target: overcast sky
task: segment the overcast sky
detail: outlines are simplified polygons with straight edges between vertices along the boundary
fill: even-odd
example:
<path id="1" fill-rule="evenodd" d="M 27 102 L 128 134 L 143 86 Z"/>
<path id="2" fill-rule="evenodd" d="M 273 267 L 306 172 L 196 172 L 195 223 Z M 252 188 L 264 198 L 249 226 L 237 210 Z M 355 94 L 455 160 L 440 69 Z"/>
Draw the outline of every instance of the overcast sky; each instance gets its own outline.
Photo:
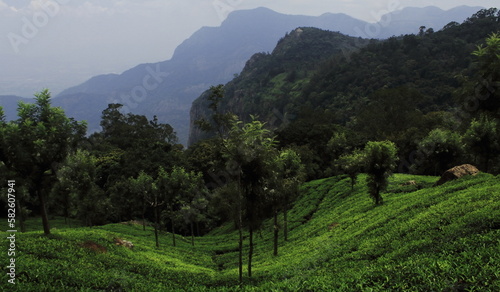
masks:
<path id="1" fill-rule="evenodd" d="M 41 85 L 51 88 L 55 93 L 69 86 L 76 85 L 94 75 L 106 73 L 119 73 L 140 63 L 163 61 L 169 59 L 178 45 L 202 26 L 218 26 L 232 10 L 250 9 L 262 6 L 287 14 L 320 15 L 327 12 L 336 13 L 343 13 L 371 22 L 377 22 L 377 17 L 393 10 L 398 10 L 404 7 L 415 7 L 436 6 L 446 10 L 461 5 L 492 7 L 498 6 L 498 0 L 483 0 L 481 2 L 470 0 L 420 1 L 397 0 L 365 1 L 356 0 L 179 0 L 0 0 L 0 94 L 16 94 L 25 96 L 35 88 Z"/>

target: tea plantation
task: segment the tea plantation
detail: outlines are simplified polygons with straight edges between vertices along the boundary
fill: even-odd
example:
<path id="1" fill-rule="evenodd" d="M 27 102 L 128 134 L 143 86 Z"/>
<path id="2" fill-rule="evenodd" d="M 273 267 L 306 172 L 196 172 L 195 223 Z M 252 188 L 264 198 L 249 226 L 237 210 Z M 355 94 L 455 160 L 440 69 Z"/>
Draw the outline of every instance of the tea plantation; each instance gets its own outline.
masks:
<path id="1" fill-rule="evenodd" d="M 270 218 L 256 235 L 252 278 L 245 277 L 243 285 L 238 282 L 238 233 L 233 224 L 227 224 L 202 237 L 195 238 L 195 247 L 188 238 L 178 237 L 177 246 L 173 248 L 170 234 L 161 233 L 160 248 L 156 248 L 152 229 L 133 222 L 114 224 L 97 227 L 75 227 L 76 222 L 71 222 L 71 229 L 60 217 L 52 220 L 52 235 L 44 236 L 38 218 L 29 220 L 27 233 L 16 233 L 16 284 L 10 284 L 4 271 L 0 291 L 337 291 L 500 291 L 500 177 L 486 174 L 463 178 L 437 187 L 432 186 L 438 178 L 397 174 L 392 177 L 387 192 L 383 194 L 384 204 L 376 207 L 368 196 L 364 175 L 360 175 L 358 182 L 352 190 L 350 180 L 344 176 L 314 181 L 303 184 L 300 196 L 289 213 L 289 239 L 285 242 L 280 229 L 279 256 L 273 256 L 273 222 Z M 117 239 L 130 241 L 135 245 L 132 249 L 116 244 Z M 1 258 L 5 272 L 8 261 L 5 253 Z M 403 185 L 413 179 L 417 185 Z M 4 248 L 10 244 L 4 239 Z"/>

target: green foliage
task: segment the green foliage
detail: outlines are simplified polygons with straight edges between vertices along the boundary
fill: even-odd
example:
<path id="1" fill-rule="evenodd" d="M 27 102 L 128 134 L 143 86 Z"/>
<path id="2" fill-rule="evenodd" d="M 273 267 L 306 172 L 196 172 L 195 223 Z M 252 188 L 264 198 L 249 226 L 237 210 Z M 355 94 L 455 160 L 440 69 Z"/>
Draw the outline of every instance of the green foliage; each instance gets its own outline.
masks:
<path id="1" fill-rule="evenodd" d="M 257 230 L 261 225 L 266 213 L 265 211 L 270 199 L 266 188 L 269 184 L 269 180 L 276 176 L 273 172 L 276 168 L 276 149 L 274 148 L 277 144 L 273 137 L 269 137 L 270 131 L 264 128 L 264 124 L 256 120 L 252 116 L 252 122 L 244 123 L 240 121 L 234 122 L 226 140 L 224 139 L 224 149 L 223 156 L 226 160 L 228 167 L 231 171 L 230 175 L 237 185 L 238 189 L 235 200 L 230 200 L 236 204 L 232 207 L 237 209 L 237 224 L 239 231 L 239 260 L 240 282 L 242 281 L 242 228 L 244 223 L 248 226 L 250 242 L 249 241 L 248 276 L 252 277 L 253 237 L 253 232 Z"/>
<path id="2" fill-rule="evenodd" d="M 415 163 L 412 167 L 412 172 L 439 175 L 450 168 L 454 166 L 461 161 L 464 153 L 464 146 L 460 134 L 449 130 L 433 129 L 418 145 L 418 156 Z"/>
<path id="3" fill-rule="evenodd" d="M 478 58 L 479 75 L 475 79 L 475 96 L 478 97 L 478 105 L 480 110 L 492 113 L 498 118 L 500 118 L 500 71 L 500 34 L 496 33 L 492 33 L 486 40 L 486 46 L 478 46 L 477 50 L 472 53 Z"/>
<path id="4" fill-rule="evenodd" d="M 247 209 L 245 215 L 248 219 L 248 223 L 254 228 L 258 228 L 262 219 L 263 206 L 266 204 L 266 194 L 264 191 L 265 179 L 273 176 L 274 167 L 273 163 L 276 152 L 274 148 L 277 144 L 270 134 L 269 130 L 264 129 L 264 124 L 256 120 L 249 123 L 238 122 L 234 123 L 228 137 L 225 141 L 225 149 L 224 156 L 229 165 L 233 165 L 234 168 L 233 177 L 240 185 L 245 203 Z"/>
<path id="5" fill-rule="evenodd" d="M 339 166 L 345 174 L 349 176 L 351 180 L 351 189 L 353 189 L 357 181 L 358 174 L 362 172 L 364 168 L 365 153 L 359 150 L 355 150 L 354 152 L 348 155 L 346 154 L 338 158 L 334 163 Z"/>
<path id="6" fill-rule="evenodd" d="M 482 169 L 487 173 L 490 169 L 491 161 L 495 161 L 500 153 L 500 132 L 499 130 L 500 126 L 497 120 L 491 118 L 486 115 L 482 115 L 479 120 L 474 119 L 471 123 L 469 128 L 464 135 L 464 141 L 472 153 L 476 156 L 481 158 L 481 163 Z"/>
<path id="7" fill-rule="evenodd" d="M 80 123 L 68 118 L 60 108 L 55 108 L 51 106 L 50 94 L 48 90 L 35 94 L 36 100 L 34 104 L 19 103 L 18 112 L 19 119 L 8 123 L 1 119 L 0 125 L 0 159 L 10 171 L 23 178 L 24 185 L 28 188 L 31 197 L 38 198 L 42 215 L 45 234 L 50 234 L 50 229 L 46 208 L 46 195 L 53 186 L 55 175 L 60 163 L 64 161 L 69 152 L 73 150 L 82 139 L 86 129 L 85 122 Z"/>
<path id="8" fill-rule="evenodd" d="M 376 205 L 382 204 L 382 198 L 380 193 L 386 189 L 388 185 L 388 179 L 397 166 L 396 164 L 398 160 L 397 151 L 395 144 L 389 141 L 384 141 L 380 142 L 368 142 L 363 151 L 362 155 L 364 167 L 364 171 L 368 174 L 367 181 L 370 196 L 372 197 Z"/>
<path id="9" fill-rule="evenodd" d="M 162 167 L 169 171 L 176 165 L 184 165 L 181 153 L 182 146 L 176 145 L 177 138 L 171 125 L 158 123 L 156 116 L 150 122 L 145 116 L 130 114 L 124 114 L 120 112 L 122 105 L 118 104 L 111 104 L 103 112 L 101 124 L 103 131 L 95 133 L 89 138 L 89 143 L 86 147 L 97 159 L 97 184 L 105 193 L 105 197 L 110 198 L 111 204 L 116 207 L 111 214 L 113 222 L 135 219 L 141 214 L 143 218 L 148 216 L 151 209 L 144 206 L 144 193 L 139 193 L 140 198 L 137 197 L 138 193 L 130 183 L 129 178 L 138 178 L 142 173 L 151 177 L 156 176 L 158 169 Z M 138 180 L 135 184 L 141 184 Z"/>
<path id="10" fill-rule="evenodd" d="M 80 218 L 85 225 L 90 226 L 107 223 L 107 218 L 110 207 L 109 199 L 103 198 L 103 194 L 96 184 L 96 167 L 97 159 L 84 150 L 78 150 L 77 152 L 69 156 L 64 164 L 57 173 L 58 181 L 57 187 L 53 190 L 53 194 L 62 204 L 65 217 L 69 217 L 70 214 Z"/>

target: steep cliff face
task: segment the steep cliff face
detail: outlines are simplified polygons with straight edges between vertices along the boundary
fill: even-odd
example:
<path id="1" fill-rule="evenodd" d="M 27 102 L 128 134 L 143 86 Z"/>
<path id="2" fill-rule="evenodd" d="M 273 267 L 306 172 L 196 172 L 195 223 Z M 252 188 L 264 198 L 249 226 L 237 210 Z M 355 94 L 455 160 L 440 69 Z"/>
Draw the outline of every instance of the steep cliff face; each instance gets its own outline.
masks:
<path id="1" fill-rule="evenodd" d="M 189 131 L 188 146 L 196 143 L 196 142 L 209 137 L 208 133 L 204 132 L 198 127 L 195 125 L 195 121 L 203 119 L 208 119 L 211 113 L 207 109 L 207 107 L 205 98 L 200 98 L 193 102 L 192 106 L 190 110 L 190 124 Z"/>

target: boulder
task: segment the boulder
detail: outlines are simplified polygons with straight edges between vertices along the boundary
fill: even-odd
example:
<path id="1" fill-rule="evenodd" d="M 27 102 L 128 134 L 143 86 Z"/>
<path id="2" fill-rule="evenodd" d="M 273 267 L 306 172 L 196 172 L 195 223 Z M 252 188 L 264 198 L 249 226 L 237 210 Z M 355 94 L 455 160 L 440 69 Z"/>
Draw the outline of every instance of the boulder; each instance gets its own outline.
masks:
<path id="1" fill-rule="evenodd" d="M 414 180 L 410 180 L 404 183 L 400 184 L 400 186 L 417 186 L 417 182 Z"/>
<path id="2" fill-rule="evenodd" d="M 115 238 L 114 240 L 116 245 L 123 246 L 127 248 L 132 249 L 134 246 L 132 242 L 118 238 Z"/>
<path id="3" fill-rule="evenodd" d="M 437 181 L 435 185 L 438 186 L 443 184 L 449 181 L 457 179 L 467 175 L 475 175 L 479 173 L 479 172 L 478 168 L 472 165 L 468 164 L 462 164 L 464 165 L 457 166 L 450 169 L 444 172 L 440 179 Z"/>
<path id="4" fill-rule="evenodd" d="M 97 253 L 107 253 L 107 249 L 103 246 L 92 241 L 88 240 L 80 244 L 81 247 L 91 250 Z"/>

